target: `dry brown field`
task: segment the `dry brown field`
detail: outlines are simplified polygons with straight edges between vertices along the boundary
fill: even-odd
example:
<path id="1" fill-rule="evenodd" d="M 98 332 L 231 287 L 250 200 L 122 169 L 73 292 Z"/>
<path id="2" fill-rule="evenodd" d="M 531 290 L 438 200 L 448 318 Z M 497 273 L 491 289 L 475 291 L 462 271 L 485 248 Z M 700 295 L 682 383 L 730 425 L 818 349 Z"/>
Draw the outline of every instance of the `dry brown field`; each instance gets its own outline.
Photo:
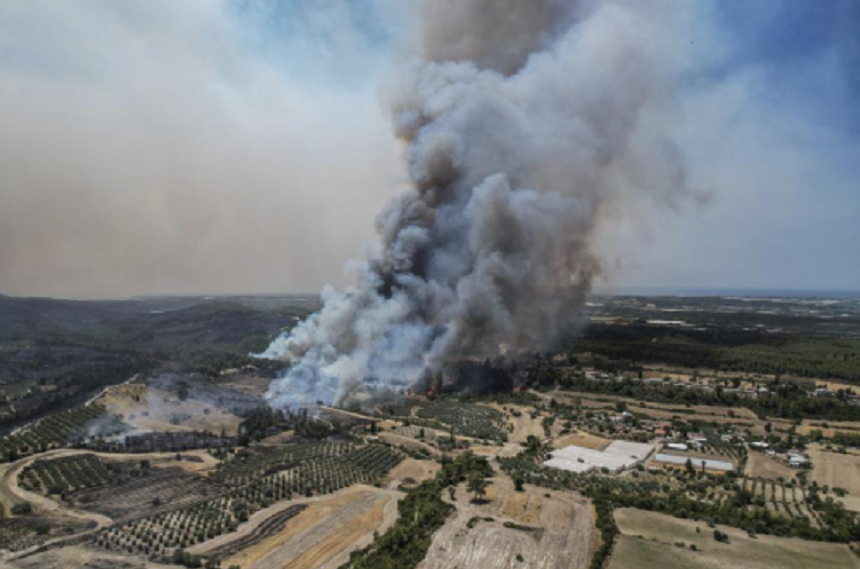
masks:
<path id="1" fill-rule="evenodd" d="M 144 393 L 130 392 L 129 387 L 137 384 L 128 384 L 106 390 L 100 401 L 106 406 L 109 413 L 121 415 L 124 421 L 140 431 L 155 431 L 184 432 L 198 430 L 206 430 L 219 435 L 223 430 L 227 435 L 235 435 L 241 422 L 240 418 L 211 404 L 189 399 L 180 402 L 176 395 L 153 387 L 146 387 Z M 175 415 L 181 417 L 180 421 L 170 422 Z"/>
<path id="2" fill-rule="evenodd" d="M 492 479 L 484 500 L 474 504 L 463 483 L 458 487 L 455 500 L 456 511 L 435 535 L 427 555 L 418 569 L 474 569 L 521 568 L 540 569 L 587 568 L 594 545 L 593 512 L 587 500 L 569 492 L 557 492 L 526 485 L 525 492 L 516 492 L 509 478 L 497 473 Z M 442 499 L 450 503 L 447 492 Z"/>
<path id="3" fill-rule="evenodd" d="M 612 441 L 611 439 L 603 438 L 582 431 L 562 436 L 552 441 L 552 446 L 556 449 L 574 445 L 601 451 L 607 447 Z"/>
<path id="4" fill-rule="evenodd" d="M 0 569 L 147 569 L 177 569 L 177 565 L 167 565 L 148 561 L 142 558 L 127 556 L 87 547 L 76 545 L 52 549 L 6 564 L 0 560 Z"/>
<path id="5" fill-rule="evenodd" d="M 388 477 L 394 484 L 398 485 L 404 482 L 408 478 L 420 483 L 425 480 L 432 478 L 441 467 L 437 461 L 419 460 L 408 458 L 398 464 L 394 469 L 389 472 Z"/>
<path id="6" fill-rule="evenodd" d="M 747 464 L 744 473 L 747 476 L 753 478 L 765 478 L 775 480 L 782 476 L 787 481 L 795 477 L 799 470 L 792 468 L 784 463 L 769 457 L 763 453 L 750 451 L 748 454 Z"/>
<path id="7" fill-rule="evenodd" d="M 835 436 L 837 432 L 841 432 L 855 435 L 860 434 L 860 423 L 856 422 L 837 422 L 817 420 L 804 420 L 798 430 L 799 434 L 809 435 L 812 430 L 820 430 L 825 437 L 831 437 Z M 828 426 L 824 427 L 825 423 Z"/>
<path id="8" fill-rule="evenodd" d="M 842 487 L 855 497 L 860 497 L 860 454 L 842 454 L 825 451 L 821 445 L 809 445 L 808 449 L 812 466 L 809 480 L 815 481 L 820 485 L 827 485 L 831 487 Z"/>
<path id="9" fill-rule="evenodd" d="M 533 407 L 520 405 L 491 403 L 487 405 L 499 411 L 505 415 L 507 424 L 513 426 L 513 431 L 508 433 L 508 441 L 518 443 L 525 442 L 530 435 L 535 436 L 539 439 L 544 439 L 544 433 L 541 416 L 532 419 L 530 413 L 534 411 Z M 518 411 L 520 416 L 516 417 L 510 413 L 511 408 Z"/>
<path id="10" fill-rule="evenodd" d="M 189 550 L 193 553 L 204 554 L 248 536 L 267 519 L 287 507 L 302 504 L 307 506 L 303 511 L 288 521 L 283 529 L 223 560 L 222 566 L 238 565 L 243 569 L 280 569 L 337 568 L 346 561 L 350 552 L 367 545 L 372 541 L 374 531 L 382 533 L 396 520 L 398 500 L 403 494 L 362 485 L 357 485 L 332 495 L 282 503 L 257 513 L 235 533 L 221 536 Z"/>
<path id="11" fill-rule="evenodd" d="M 615 514 L 622 536 L 616 544 L 609 565 L 609 569 L 717 569 L 729 567 L 743 569 L 860 569 L 860 560 L 844 545 L 762 535 L 751 538 L 743 531 L 720 525 L 719 529 L 729 535 L 730 543 L 720 543 L 713 539 L 713 532 L 705 523 L 678 519 L 667 515 L 632 509 L 618 509 Z M 699 551 L 693 551 L 688 547 L 694 543 Z"/>

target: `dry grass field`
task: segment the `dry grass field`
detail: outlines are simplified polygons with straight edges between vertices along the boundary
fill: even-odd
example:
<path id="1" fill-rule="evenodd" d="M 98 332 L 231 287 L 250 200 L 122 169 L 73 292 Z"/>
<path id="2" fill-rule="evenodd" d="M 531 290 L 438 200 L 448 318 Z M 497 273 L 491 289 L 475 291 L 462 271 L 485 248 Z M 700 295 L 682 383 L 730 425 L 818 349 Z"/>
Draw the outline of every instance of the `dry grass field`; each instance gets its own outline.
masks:
<path id="1" fill-rule="evenodd" d="M 19 569 L 177 569 L 177 565 L 166 565 L 149 561 L 142 558 L 137 558 L 121 555 L 83 546 L 69 546 L 57 549 L 52 549 L 6 564 L 0 561 L 0 569 L 14 568 Z"/>
<path id="2" fill-rule="evenodd" d="M 600 451 L 604 450 L 613 440 L 600 437 L 584 432 L 577 432 L 571 434 L 562 436 L 552 441 L 552 446 L 557 449 L 573 445 Z"/>
<path id="3" fill-rule="evenodd" d="M 815 420 L 804 420 L 798 430 L 799 434 L 809 435 L 812 430 L 820 430 L 825 437 L 833 437 L 839 432 L 850 434 L 860 434 L 860 423 L 856 422 L 839 422 Z"/>
<path id="4" fill-rule="evenodd" d="M 755 414 L 746 409 L 714 406 L 690 406 L 656 403 L 647 403 L 643 407 L 638 400 L 624 397 L 608 395 L 596 395 L 559 391 L 542 394 L 545 399 L 552 397 L 570 405 L 576 400 L 587 410 L 604 410 L 608 412 L 614 412 L 616 402 L 625 402 L 629 411 L 636 414 L 641 414 L 657 420 L 670 420 L 675 417 L 687 420 L 698 420 L 723 424 L 729 423 L 750 428 L 758 434 L 764 434 L 765 421 L 758 420 Z M 772 420 L 773 425 L 777 426 L 778 421 Z M 791 426 L 786 421 L 785 426 Z"/>
<path id="5" fill-rule="evenodd" d="M 223 432 L 229 436 L 235 435 L 241 422 L 240 418 L 209 403 L 188 399 L 180 402 L 176 395 L 156 388 L 133 384 L 127 384 L 106 390 L 100 401 L 106 406 L 109 413 L 121 415 L 124 422 L 141 431 L 184 432 L 198 430 L 206 430 L 216 434 Z"/>
<path id="6" fill-rule="evenodd" d="M 448 521 L 435 535 L 429 551 L 418 569 L 495 569 L 499 568 L 560 569 L 587 568 L 593 546 L 593 512 L 587 501 L 570 492 L 556 492 L 527 485 L 524 492 L 516 492 L 507 476 L 495 475 L 484 500 L 474 504 L 463 483 L 458 487 L 455 501 L 456 511 Z M 450 502 L 447 492 L 443 499 Z"/>
<path id="7" fill-rule="evenodd" d="M 855 497 L 860 497 L 860 454 L 843 454 L 825 451 L 821 445 L 810 445 L 808 449 L 813 468 L 810 475 L 810 480 L 815 481 L 820 485 L 828 485 L 832 487 L 842 487 Z"/>
<path id="8" fill-rule="evenodd" d="M 507 424 L 514 428 L 508 435 L 508 441 L 518 443 L 525 442 L 530 435 L 542 439 L 544 438 L 544 430 L 542 424 L 542 417 L 531 418 L 531 412 L 535 411 L 533 407 L 510 404 L 501 405 L 496 403 L 486 405 L 503 413 L 506 418 Z M 515 416 L 509 411 L 513 409 L 518 412 L 520 416 Z"/>
<path id="9" fill-rule="evenodd" d="M 204 554 L 222 549 L 239 540 L 249 541 L 250 545 L 222 561 L 222 566 L 238 565 L 243 569 L 301 569 L 313 567 L 336 568 L 346 561 L 351 551 L 369 544 L 374 531 L 383 532 L 396 520 L 397 502 L 401 494 L 358 484 L 336 494 L 283 503 L 257 513 L 235 533 L 221 536 L 191 550 L 193 553 Z M 282 529 L 261 539 L 248 540 L 257 529 L 286 506 L 306 505 L 299 514 L 289 520 Z"/>
<path id="10" fill-rule="evenodd" d="M 389 472 L 388 477 L 394 486 L 404 483 L 409 479 L 419 483 L 433 477 L 442 466 L 436 461 L 420 460 L 407 458 Z"/>
<path id="11" fill-rule="evenodd" d="M 746 466 L 744 474 L 749 477 L 754 478 L 765 478 L 775 480 L 781 477 L 787 480 L 794 478 L 799 471 L 760 452 L 749 452 Z"/>
<path id="12" fill-rule="evenodd" d="M 762 535 L 752 539 L 743 531 L 725 527 L 718 528 L 729 535 L 730 543 L 720 543 L 713 539 L 713 532 L 704 523 L 678 519 L 662 514 L 632 509 L 616 510 L 616 517 L 622 536 L 616 544 L 608 569 L 639 569 L 648 568 L 671 569 L 720 569 L 728 567 L 743 569 L 860 569 L 860 560 L 849 550 L 847 545 L 808 541 L 792 538 L 781 538 Z M 690 544 L 696 545 L 697 551 L 690 550 Z"/>

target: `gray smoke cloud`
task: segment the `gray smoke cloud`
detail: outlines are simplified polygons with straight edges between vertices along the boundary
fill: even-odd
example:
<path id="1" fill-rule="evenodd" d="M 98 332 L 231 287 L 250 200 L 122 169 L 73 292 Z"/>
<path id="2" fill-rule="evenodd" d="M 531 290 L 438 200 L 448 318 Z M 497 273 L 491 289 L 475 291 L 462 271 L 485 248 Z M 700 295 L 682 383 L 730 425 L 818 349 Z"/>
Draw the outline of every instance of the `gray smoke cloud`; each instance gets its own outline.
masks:
<path id="1" fill-rule="evenodd" d="M 315 400 L 340 401 L 362 382 L 396 389 L 422 382 L 456 358 L 507 355 L 547 348 L 576 321 L 584 298 L 602 267 L 594 246 L 597 228 L 612 218 L 618 204 L 642 198 L 673 207 L 688 193 L 680 154 L 653 121 L 672 96 L 672 78 L 662 72 L 653 48 L 654 22 L 628 3 L 577 3 L 552 1 L 450 1 L 425 3 L 423 54 L 400 74 L 390 89 L 394 131 L 405 143 L 411 188 L 390 201 L 376 219 L 380 249 L 357 269 L 357 284 L 342 291 L 323 290 L 324 308 L 270 346 L 264 355 L 294 361 L 286 376 L 272 383 L 268 396 L 275 405 L 292 406 Z"/>

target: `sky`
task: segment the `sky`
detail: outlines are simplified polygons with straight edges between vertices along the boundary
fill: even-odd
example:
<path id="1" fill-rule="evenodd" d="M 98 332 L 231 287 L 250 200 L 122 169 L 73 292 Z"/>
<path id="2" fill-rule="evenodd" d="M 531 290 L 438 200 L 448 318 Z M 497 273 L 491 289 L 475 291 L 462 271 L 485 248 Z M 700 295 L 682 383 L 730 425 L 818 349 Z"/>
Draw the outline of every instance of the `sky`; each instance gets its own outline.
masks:
<path id="1" fill-rule="evenodd" d="M 375 216 L 385 202 L 408 185 L 402 147 L 391 126 L 387 89 L 414 50 L 421 13 L 415 0 L 127 0 L 1 0 L 0 5 L 0 294 L 88 298 L 165 294 L 224 294 L 317 292 L 325 283 L 341 287 L 351 279 L 350 262 L 372 249 Z M 622 209 L 593 244 L 605 266 L 600 287 L 860 289 L 860 58 L 860 1 L 771 0 L 683 3 L 653 0 L 653 16 L 666 31 L 653 39 L 664 50 L 666 71 L 679 78 L 669 111 L 653 121 L 678 143 L 690 182 L 704 198 L 662 211 L 644 203 Z"/>

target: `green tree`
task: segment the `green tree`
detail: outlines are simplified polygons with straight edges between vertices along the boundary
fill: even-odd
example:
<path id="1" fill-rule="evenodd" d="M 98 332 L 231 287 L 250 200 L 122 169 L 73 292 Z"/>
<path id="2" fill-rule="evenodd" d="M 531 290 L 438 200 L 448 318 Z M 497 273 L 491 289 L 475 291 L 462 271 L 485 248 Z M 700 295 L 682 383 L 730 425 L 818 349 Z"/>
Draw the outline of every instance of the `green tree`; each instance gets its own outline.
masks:
<path id="1" fill-rule="evenodd" d="M 486 493 L 487 482 L 482 473 L 475 471 L 468 476 L 467 489 L 474 494 L 473 500 L 477 500 L 479 496 L 483 497 Z"/>

